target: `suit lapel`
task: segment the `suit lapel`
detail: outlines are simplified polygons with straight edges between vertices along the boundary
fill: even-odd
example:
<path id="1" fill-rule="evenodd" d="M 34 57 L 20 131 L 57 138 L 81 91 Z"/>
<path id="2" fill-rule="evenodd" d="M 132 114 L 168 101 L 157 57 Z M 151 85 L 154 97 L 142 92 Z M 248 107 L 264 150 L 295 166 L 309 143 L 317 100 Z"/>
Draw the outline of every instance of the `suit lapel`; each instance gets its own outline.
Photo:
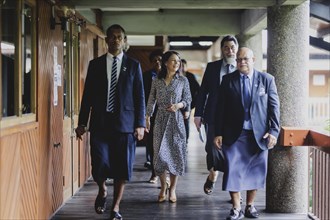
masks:
<path id="1" fill-rule="evenodd" d="M 98 71 L 96 71 L 100 73 L 101 81 L 99 82 L 102 82 L 101 88 L 103 87 L 106 92 L 105 94 L 107 94 L 108 90 L 108 83 L 107 66 L 107 54 L 105 54 L 100 60 L 100 65 L 97 66 Z"/>
<path id="2" fill-rule="evenodd" d="M 232 74 L 233 78 L 233 82 L 232 80 L 233 86 L 234 88 L 238 95 L 239 94 L 241 97 L 241 92 L 240 79 L 240 75 L 239 71 L 236 70 L 233 74 L 232 72 L 233 76 Z"/>
<path id="3" fill-rule="evenodd" d="M 128 73 L 127 62 L 127 57 L 124 53 L 122 60 L 120 71 L 119 78 L 118 77 L 117 91 L 120 84 L 121 86 L 123 79 L 127 78 L 124 76 Z"/>
<path id="4" fill-rule="evenodd" d="M 254 78 L 252 84 L 251 92 L 252 94 L 252 98 L 251 105 L 252 105 L 258 96 L 258 92 L 260 87 L 263 87 L 263 85 L 260 79 L 260 72 L 259 72 L 255 70 L 254 71 Z"/>
<path id="5" fill-rule="evenodd" d="M 218 81 L 218 85 L 220 85 L 220 76 L 221 72 L 222 60 L 219 60 L 215 66 L 214 67 L 215 79 L 217 83 Z"/>

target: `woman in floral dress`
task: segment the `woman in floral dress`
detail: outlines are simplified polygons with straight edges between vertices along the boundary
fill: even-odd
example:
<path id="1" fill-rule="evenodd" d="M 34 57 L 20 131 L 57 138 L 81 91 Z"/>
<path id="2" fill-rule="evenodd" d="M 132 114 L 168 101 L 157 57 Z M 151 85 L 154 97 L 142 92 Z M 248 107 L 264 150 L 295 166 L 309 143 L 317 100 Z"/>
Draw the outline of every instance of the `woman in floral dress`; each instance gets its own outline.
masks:
<path id="1" fill-rule="evenodd" d="M 166 177 L 167 171 L 170 175 L 169 201 L 175 203 L 177 199 L 176 194 L 176 188 L 178 177 L 184 175 L 185 171 L 186 157 L 186 147 L 187 149 L 186 136 L 184 122 L 184 118 L 189 116 L 191 97 L 188 79 L 180 73 L 181 69 L 181 61 L 178 53 L 174 51 L 167 51 L 162 57 L 162 64 L 161 71 L 156 79 L 153 80 L 147 107 L 147 115 L 146 119 L 147 127 L 147 131 L 150 127 L 150 116 L 152 116 L 154 107 L 157 103 L 158 108 L 155 120 L 154 131 L 154 140 L 153 144 L 154 150 L 154 167 L 156 175 L 160 176 L 161 188 L 158 198 L 158 202 L 164 202 L 166 199 L 166 194 L 168 187 L 166 181 Z"/>

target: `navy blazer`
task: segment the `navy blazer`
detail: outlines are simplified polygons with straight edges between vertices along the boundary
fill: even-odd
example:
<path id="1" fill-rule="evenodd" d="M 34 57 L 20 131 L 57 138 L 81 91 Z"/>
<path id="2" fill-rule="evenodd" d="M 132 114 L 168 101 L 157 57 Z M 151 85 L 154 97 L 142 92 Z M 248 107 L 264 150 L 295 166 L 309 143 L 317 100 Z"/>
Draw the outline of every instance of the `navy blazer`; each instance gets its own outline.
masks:
<path id="1" fill-rule="evenodd" d="M 267 132 L 278 138 L 280 130 L 279 120 L 280 122 L 280 105 L 274 78 L 272 75 L 254 70 L 254 80 L 252 84 L 252 98 L 250 111 L 253 133 L 259 147 L 264 150 L 267 150 L 268 139 L 263 139 L 263 137 Z M 224 76 L 219 91 L 215 129 L 215 136 L 223 136 L 223 144 L 230 146 L 238 139 L 243 128 L 244 116 L 244 110 L 241 93 L 241 85 L 240 74 L 238 70 Z"/>
<path id="2" fill-rule="evenodd" d="M 89 129 L 91 132 L 108 128 L 110 126 L 119 132 L 128 133 L 133 133 L 136 127 L 145 127 L 145 101 L 142 76 L 142 72 L 140 64 L 137 60 L 130 58 L 124 54 L 116 89 L 116 97 L 114 115 L 115 113 L 115 121 L 111 124 L 106 124 L 106 110 L 108 87 L 106 54 L 105 54 L 89 62 L 88 68 L 79 116 L 78 125 L 87 125 L 88 119 L 90 114 L 90 122 Z"/>
<path id="3" fill-rule="evenodd" d="M 147 105 L 148 100 L 150 93 L 152 83 L 153 79 L 152 76 L 153 78 L 153 73 L 156 74 L 155 78 L 156 76 L 157 78 L 157 74 L 156 71 L 151 69 L 152 70 L 148 70 L 148 71 L 143 73 L 143 82 L 144 86 L 145 100 L 145 105 Z"/>
<path id="4" fill-rule="evenodd" d="M 218 90 L 220 86 L 220 71 L 222 64 L 222 60 L 218 60 L 213 62 L 208 63 L 206 68 L 200 88 L 196 99 L 195 106 L 195 112 L 194 116 L 203 118 L 204 123 L 214 123 L 215 111 L 218 93 Z"/>

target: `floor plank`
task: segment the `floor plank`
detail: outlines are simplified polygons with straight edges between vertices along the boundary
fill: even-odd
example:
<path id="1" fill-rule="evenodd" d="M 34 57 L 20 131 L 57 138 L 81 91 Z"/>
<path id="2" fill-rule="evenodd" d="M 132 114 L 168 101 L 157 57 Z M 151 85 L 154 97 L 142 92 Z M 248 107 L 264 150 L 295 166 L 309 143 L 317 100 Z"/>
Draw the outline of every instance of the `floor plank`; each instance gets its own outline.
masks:
<path id="1" fill-rule="evenodd" d="M 203 185 L 208 174 L 206 167 L 204 145 L 199 139 L 195 128 L 191 125 L 191 133 L 188 146 L 188 152 L 187 171 L 185 176 L 179 178 L 177 193 L 178 202 L 174 204 L 167 202 L 161 204 L 157 203 L 157 198 L 159 191 L 159 184 L 152 184 L 147 182 L 150 176 L 150 171 L 143 167 L 145 160 L 145 147 L 138 147 L 136 151 L 136 159 L 132 181 L 127 184 L 122 202 L 120 211 L 125 220 L 152 219 L 158 220 L 167 219 L 205 219 L 210 220 L 225 219 L 231 207 L 229 200 L 229 193 L 221 190 L 222 173 L 219 177 L 214 193 L 211 195 L 205 195 L 203 191 Z M 59 209 L 51 219 L 55 220 L 78 219 L 109 219 L 110 213 L 109 208 L 111 204 L 112 190 L 112 185 L 110 182 L 108 187 L 107 210 L 103 215 L 96 214 L 93 207 L 95 198 L 97 191 L 97 185 L 90 179 L 80 190 Z M 265 191 L 261 189 L 258 193 L 255 204 L 261 214 L 259 219 L 264 220 L 302 220 L 309 219 L 306 214 L 289 214 L 265 213 Z"/>

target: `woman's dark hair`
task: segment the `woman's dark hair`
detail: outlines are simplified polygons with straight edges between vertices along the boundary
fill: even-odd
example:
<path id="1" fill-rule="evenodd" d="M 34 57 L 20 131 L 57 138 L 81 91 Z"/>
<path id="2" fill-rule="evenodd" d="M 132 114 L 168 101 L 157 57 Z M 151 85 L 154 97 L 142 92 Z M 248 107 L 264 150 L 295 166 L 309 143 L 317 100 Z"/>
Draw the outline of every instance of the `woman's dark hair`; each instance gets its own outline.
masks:
<path id="1" fill-rule="evenodd" d="M 175 51 L 168 51 L 166 52 L 162 55 L 162 59 L 161 70 L 159 74 L 158 73 L 158 78 L 162 79 L 166 79 L 165 78 L 167 74 L 167 68 L 165 64 L 173 54 L 178 56 L 181 61 L 181 59 L 179 53 Z M 176 73 L 181 73 L 182 69 L 181 67 L 182 65 L 180 61 L 180 66 Z"/>

